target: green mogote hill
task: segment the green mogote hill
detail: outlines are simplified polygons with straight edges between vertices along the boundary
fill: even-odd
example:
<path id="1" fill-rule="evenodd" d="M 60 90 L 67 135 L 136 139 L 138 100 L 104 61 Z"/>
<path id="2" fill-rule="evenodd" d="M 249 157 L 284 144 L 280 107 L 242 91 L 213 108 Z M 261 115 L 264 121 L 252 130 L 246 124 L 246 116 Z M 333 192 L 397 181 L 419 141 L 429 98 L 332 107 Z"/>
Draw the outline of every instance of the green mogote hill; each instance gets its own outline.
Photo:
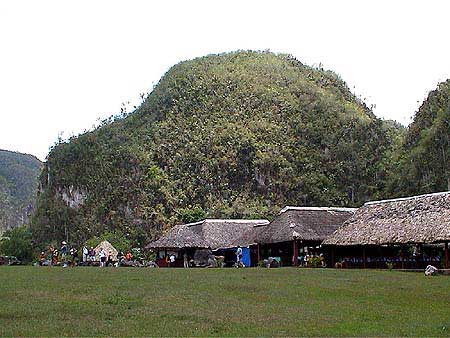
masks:
<path id="1" fill-rule="evenodd" d="M 35 239 L 40 244 L 69 237 L 71 242 L 80 243 L 86 239 L 111 230 L 121 232 L 137 245 L 142 245 L 163 228 L 179 222 L 189 222 L 205 217 L 236 218 L 271 217 L 286 205 L 323 206 L 358 206 L 367 200 L 386 196 L 382 194 L 386 175 L 392 168 L 393 138 L 400 133 L 400 126 L 376 118 L 370 108 L 354 95 L 335 73 L 305 65 L 291 56 L 266 52 L 234 52 L 220 55 L 212 55 L 180 63 L 172 67 L 163 77 L 141 106 L 131 114 L 106 122 L 96 129 L 55 145 L 41 174 L 38 204 L 32 226 Z"/>
<path id="2" fill-rule="evenodd" d="M 5 150 L 0 150 L 0 235 L 6 230 L 14 228 L 28 223 L 28 219 L 33 210 L 35 202 L 37 189 L 37 179 L 43 164 L 34 156 Z"/>

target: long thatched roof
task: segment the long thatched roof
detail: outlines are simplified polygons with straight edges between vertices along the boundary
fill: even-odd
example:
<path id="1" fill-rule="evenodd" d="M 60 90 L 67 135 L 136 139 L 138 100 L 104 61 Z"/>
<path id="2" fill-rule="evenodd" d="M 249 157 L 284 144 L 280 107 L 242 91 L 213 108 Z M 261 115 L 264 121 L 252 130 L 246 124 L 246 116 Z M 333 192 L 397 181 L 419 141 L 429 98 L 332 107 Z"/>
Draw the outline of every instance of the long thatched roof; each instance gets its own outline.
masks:
<path id="1" fill-rule="evenodd" d="M 266 227 L 261 227 L 257 234 L 257 242 L 263 244 L 291 241 L 294 239 L 308 241 L 323 241 L 326 237 L 330 235 L 349 218 L 350 218 L 357 209 L 351 208 L 319 207 L 293 207 L 287 206 L 281 210 L 279 215 Z"/>
<path id="2" fill-rule="evenodd" d="M 175 226 L 157 240 L 152 242 L 146 246 L 147 249 L 178 248 L 210 248 L 214 250 L 218 249 L 235 247 L 239 245 L 244 246 L 255 243 L 254 227 L 261 225 L 269 224 L 268 220 L 216 219 L 205 219 L 203 221 Z"/>
<path id="3" fill-rule="evenodd" d="M 322 244 L 333 245 L 373 245 L 396 244 L 431 243 L 450 241 L 450 192 L 438 193 L 397 199 L 369 202 L 363 206 L 341 227 L 335 231 L 333 235 L 326 239 Z"/>

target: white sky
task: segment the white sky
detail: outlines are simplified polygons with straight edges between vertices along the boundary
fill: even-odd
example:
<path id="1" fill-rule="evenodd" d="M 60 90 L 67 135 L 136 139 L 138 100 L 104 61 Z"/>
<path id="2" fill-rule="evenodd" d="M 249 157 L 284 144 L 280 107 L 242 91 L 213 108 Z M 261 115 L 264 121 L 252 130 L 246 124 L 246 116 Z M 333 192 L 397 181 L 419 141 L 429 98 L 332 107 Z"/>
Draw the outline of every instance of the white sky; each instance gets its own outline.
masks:
<path id="1" fill-rule="evenodd" d="M 251 49 L 290 53 L 306 64 L 323 66 L 338 73 L 356 94 L 366 99 L 367 104 L 376 104 L 375 113 L 381 117 L 394 119 L 406 125 L 430 90 L 434 89 L 439 82 L 450 78 L 450 63 L 449 24 L 450 2 L 446 1 L 247 1 L 110 1 L 38 1 L 0 0 L 0 148 L 34 154 L 43 161 L 50 147 L 61 133 L 64 138 L 90 128 L 101 119 L 120 112 L 121 102 L 138 100 L 139 93 L 148 91 L 170 67 L 180 61 L 209 54 L 244 49 Z"/>

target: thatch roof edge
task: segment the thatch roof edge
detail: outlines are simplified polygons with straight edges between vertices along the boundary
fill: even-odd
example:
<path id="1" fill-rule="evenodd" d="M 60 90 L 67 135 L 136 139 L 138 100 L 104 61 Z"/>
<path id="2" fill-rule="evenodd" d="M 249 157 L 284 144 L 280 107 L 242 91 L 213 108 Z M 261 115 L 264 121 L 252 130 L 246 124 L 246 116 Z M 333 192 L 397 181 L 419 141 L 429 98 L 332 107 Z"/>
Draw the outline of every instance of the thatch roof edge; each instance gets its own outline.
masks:
<path id="1" fill-rule="evenodd" d="M 354 212 L 358 209 L 357 208 L 339 207 L 305 207 L 289 206 L 285 206 L 284 208 L 280 210 L 280 214 L 291 210 L 304 211 L 322 211 L 341 212 Z"/>
<path id="2" fill-rule="evenodd" d="M 254 226 L 269 224 L 269 221 L 265 219 L 252 219 L 248 220 L 244 219 L 205 219 L 200 221 L 191 223 L 183 224 L 182 225 L 190 227 L 190 226 L 194 226 L 199 225 L 206 223 L 227 223 L 246 224 L 254 224 Z"/>
<path id="3" fill-rule="evenodd" d="M 370 201 L 365 203 L 364 206 L 368 206 L 370 205 L 386 203 L 395 202 L 405 201 L 417 199 L 427 197 L 432 197 L 450 194 L 450 191 L 443 191 L 445 192 L 441 192 L 426 194 L 418 195 L 414 196 L 404 197 L 399 198 L 382 200 Z"/>

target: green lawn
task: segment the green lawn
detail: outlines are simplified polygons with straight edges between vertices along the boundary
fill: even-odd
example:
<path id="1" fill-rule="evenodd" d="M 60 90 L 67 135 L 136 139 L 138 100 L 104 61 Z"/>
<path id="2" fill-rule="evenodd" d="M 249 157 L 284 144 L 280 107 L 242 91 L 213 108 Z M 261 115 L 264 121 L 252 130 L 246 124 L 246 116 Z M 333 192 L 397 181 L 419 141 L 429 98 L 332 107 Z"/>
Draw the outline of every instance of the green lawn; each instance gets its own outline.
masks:
<path id="1" fill-rule="evenodd" d="M 0 267 L 0 335 L 5 336 L 173 336 L 394 336 L 450 336 L 450 276 L 425 277 L 417 273 L 364 270 L 302 269 L 288 268 L 276 269 L 195 269 L 81 268 Z"/>

